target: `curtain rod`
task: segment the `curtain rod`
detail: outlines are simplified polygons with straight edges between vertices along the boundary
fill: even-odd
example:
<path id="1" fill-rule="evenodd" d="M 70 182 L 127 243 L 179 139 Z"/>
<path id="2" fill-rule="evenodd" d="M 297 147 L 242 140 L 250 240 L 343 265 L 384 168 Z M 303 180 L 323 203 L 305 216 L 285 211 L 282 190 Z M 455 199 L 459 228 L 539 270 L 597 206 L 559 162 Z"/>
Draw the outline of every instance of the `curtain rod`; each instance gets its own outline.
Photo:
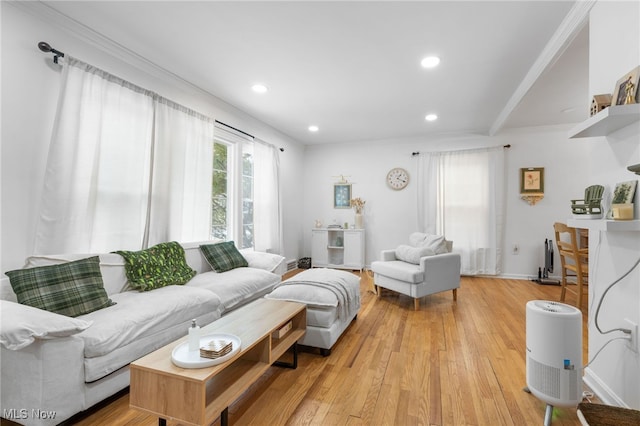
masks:
<path id="1" fill-rule="evenodd" d="M 49 53 L 49 52 L 54 55 L 53 62 L 58 65 L 58 57 L 65 57 L 64 53 L 58 50 L 51 47 L 47 42 L 42 41 L 38 43 L 38 47 L 42 52 Z M 256 138 L 252 135 L 239 129 L 217 120 L 215 120 L 215 123 L 220 124 L 236 131 L 249 137 L 254 139 Z M 284 148 L 280 147 L 279 150 L 284 153 Z"/>
<path id="2" fill-rule="evenodd" d="M 43 52 L 48 53 L 50 52 L 54 54 L 53 62 L 58 65 L 58 58 L 60 57 L 64 57 L 65 55 L 64 53 L 60 51 L 53 48 L 46 42 L 42 41 L 38 43 L 38 48 Z"/>
<path id="3" fill-rule="evenodd" d="M 255 139 L 256 138 L 252 135 L 248 133 L 229 125 L 218 120 L 215 120 L 215 123 L 218 124 L 222 125 L 240 133 L 253 139 Z"/>
<path id="4" fill-rule="evenodd" d="M 411 156 L 415 156 L 420 155 L 420 152 L 418 151 L 416 151 L 411 153 Z M 509 144 L 505 145 L 503 145 L 503 149 L 504 148 L 506 149 L 511 147 L 511 145 Z"/>
<path id="5" fill-rule="evenodd" d="M 253 139 L 257 139 L 254 136 L 248 133 L 234 127 L 226 124 L 218 120 L 215 120 L 215 123 L 218 124 L 222 125 L 231 129 L 247 136 Z M 284 152 L 284 148 L 283 147 L 279 147 L 281 148 L 277 148 L 282 152 Z"/>

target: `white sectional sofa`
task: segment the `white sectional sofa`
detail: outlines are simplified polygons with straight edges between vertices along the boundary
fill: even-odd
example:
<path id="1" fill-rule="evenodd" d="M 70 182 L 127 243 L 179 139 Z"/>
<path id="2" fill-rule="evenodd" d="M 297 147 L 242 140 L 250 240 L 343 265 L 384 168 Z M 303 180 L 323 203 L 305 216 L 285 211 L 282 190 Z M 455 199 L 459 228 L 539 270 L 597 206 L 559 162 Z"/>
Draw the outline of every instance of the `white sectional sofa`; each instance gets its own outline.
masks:
<path id="1" fill-rule="evenodd" d="M 187 334 L 187 329 L 194 318 L 203 327 L 231 310 L 267 294 L 280 282 L 285 268 L 283 257 L 272 254 L 247 251 L 241 251 L 249 266 L 218 273 L 213 271 L 201 253 L 200 244 L 211 244 L 215 242 L 182 244 L 188 265 L 198 273 L 184 285 L 172 285 L 143 292 L 130 289 L 125 273 L 124 260 L 120 255 L 111 253 L 99 254 L 101 274 L 107 294 L 115 305 L 73 318 L 24 305 L 18 303 L 8 278 L 0 280 L 1 321 L 0 326 L 1 412 L 4 417 L 25 425 L 57 424 L 129 386 L 129 363 L 154 350 Z M 85 254 L 34 256 L 27 259 L 25 267 L 52 265 L 92 257 Z"/>

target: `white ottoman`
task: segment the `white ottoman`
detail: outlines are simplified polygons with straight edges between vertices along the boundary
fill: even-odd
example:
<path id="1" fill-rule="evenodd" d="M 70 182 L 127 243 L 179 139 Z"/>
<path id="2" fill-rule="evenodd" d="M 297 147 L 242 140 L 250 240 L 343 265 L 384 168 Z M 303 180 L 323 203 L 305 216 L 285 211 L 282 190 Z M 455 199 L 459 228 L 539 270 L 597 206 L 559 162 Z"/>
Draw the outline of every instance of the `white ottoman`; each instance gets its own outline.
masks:
<path id="1" fill-rule="evenodd" d="M 350 323 L 358 314 L 360 306 L 360 277 L 352 273 L 346 271 L 323 268 L 317 268 L 304 271 L 280 283 L 273 292 L 265 296 L 267 298 L 299 302 L 307 304 L 307 328 L 305 336 L 298 343 L 304 345 L 319 348 L 323 356 L 329 356 L 332 347 Z"/>

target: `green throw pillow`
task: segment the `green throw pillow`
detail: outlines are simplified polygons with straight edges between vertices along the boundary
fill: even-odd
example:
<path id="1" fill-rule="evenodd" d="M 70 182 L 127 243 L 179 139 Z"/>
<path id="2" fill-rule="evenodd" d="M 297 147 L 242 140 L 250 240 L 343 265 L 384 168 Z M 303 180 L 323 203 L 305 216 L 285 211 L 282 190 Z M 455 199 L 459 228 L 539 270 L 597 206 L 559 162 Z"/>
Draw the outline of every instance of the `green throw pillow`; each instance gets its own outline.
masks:
<path id="1" fill-rule="evenodd" d="M 233 241 L 226 242 L 207 245 L 201 245 L 200 248 L 207 261 L 216 272 L 223 272 L 240 267 L 248 267 L 248 262 L 237 249 Z"/>
<path id="2" fill-rule="evenodd" d="M 125 272 L 129 282 L 132 287 L 141 291 L 147 291 L 170 285 L 183 285 L 196 275 L 196 271 L 189 267 L 186 261 L 184 249 L 178 242 L 167 242 L 158 244 L 150 248 L 135 252 L 129 251 L 114 251 L 124 257 L 125 261 Z"/>
<path id="3" fill-rule="evenodd" d="M 92 312 L 115 304 L 108 296 L 105 290 L 100 269 L 100 263 L 99 256 L 88 258 L 61 264 L 36 267 L 6 272 L 19 303 L 52 312 L 72 317 Z"/>

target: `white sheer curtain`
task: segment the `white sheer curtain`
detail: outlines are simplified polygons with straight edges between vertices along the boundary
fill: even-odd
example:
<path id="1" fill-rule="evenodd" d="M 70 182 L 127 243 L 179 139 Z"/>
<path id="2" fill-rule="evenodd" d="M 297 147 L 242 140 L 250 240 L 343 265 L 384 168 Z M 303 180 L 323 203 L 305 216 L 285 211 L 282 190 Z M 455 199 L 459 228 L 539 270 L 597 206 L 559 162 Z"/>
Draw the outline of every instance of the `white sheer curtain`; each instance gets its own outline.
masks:
<path id="1" fill-rule="evenodd" d="M 158 102 L 159 96 L 73 58 L 66 56 L 57 114 L 45 174 L 45 185 L 35 244 L 34 253 L 97 252 L 118 249 L 138 249 L 166 237 L 184 241 L 200 235 L 203 220 L 208 222 L 211 173 L 205 179 L 204 161 L 211 163 L 211 155 L 205 158 L 213 139 L 204 140 L 213 133 L 213 121 L 181 110 L 169 102 Z M 193 201 L 202 196 L 207 206 L 202 214 L 199 204 Z M 178 164 L 181 160 L 194 162 Z"/>
<path id="2" fill-rule="evenodd" d="M 496 275 L 501 272 L 502 256 L 502 239 L 504 224 L 504 194 L 505 188 L 504 147 L 484 149 L 428 153 L 421 156 L 418 161 L 418 188 L 419 223 L 423 232 L 442 234 L 454 242 L 454 251 L 461 253 L 462 267 L 461 272 L 466 275 Z"/>
<path id="3" fill-rule="evenodd" d="M 282 224 L 279 175 L 279 153 L 277 148 L 267 143 L 256 139 L 254 143 L 254 245 L 256 250 L 280 254 L 283 246 Z"/>
<path id="4" fill-rule="evenodd" d="M 155 142 L 153 160 L 153 175 L 149 216 L 149 240 L 142 245 L 149 246 L 168 241 L 200 241 L 209 239 L 211 224 L 212 175 L 213 165 L 213 138 L 214 126 L 212 120 L 193 111 L 175 104 L 165 99 L 160 99 L 156 106 Z"/>

